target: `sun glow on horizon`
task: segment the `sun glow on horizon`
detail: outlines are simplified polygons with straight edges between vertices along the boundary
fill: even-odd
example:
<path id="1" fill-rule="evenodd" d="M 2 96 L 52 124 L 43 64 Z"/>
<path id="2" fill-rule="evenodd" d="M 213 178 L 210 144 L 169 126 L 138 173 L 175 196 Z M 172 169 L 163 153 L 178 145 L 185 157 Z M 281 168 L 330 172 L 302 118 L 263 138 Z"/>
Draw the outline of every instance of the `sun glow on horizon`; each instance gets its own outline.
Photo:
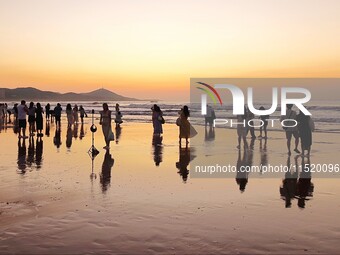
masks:
<path id="1" fill-rule="evenodd" d="M 129 97 L 180 100 L 189 98 L 190 77 L 339 77 L 340 71 L 340 18 L 338 14 L 340 9 L 339 1 L 237 1 L 161 1 L 68 1 L 31 1 L 0 1 L 0 87 L 10 87 L 31 86 L 46 90 L 84 92 L 103 87 Z"/>

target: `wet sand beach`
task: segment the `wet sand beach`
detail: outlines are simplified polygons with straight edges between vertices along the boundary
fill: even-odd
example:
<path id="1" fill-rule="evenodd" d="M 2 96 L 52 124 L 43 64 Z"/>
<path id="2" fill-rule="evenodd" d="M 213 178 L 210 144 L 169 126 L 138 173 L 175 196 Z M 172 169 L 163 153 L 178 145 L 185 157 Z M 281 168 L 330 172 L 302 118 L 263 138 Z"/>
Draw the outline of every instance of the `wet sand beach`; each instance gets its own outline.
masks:
<path id="1" fill-rule="evenodd" d="M 283 178 L 249 178 L 245 191 L 241 192 L 234 178 L 193 178 L 185 170 L 188 163 L 192 164 L 201 157 L 221 157 L 235 166 L 238 160 L 236 130 L 215 129 L 215 139 L 204 139 L 204 127 L 198 127 L 197 142 L 192 142 L 188 150 L 178 148 L 178 127 L 173 124 L 165 124 L 163 141 L 153 140 L 151 123 L 123 123 L 117 140 L 111 143 L 109 154 L 101 148 L 105 145 L 99 124 L 95 140 L 100 153 L 92 162 L 87 152 L 91 145 L 90 123 L 88 118 L 83 127 L 79 125 L 76 131 L 63 125 L 60 134 L 61 144 L 57 147 L 59 136 L 52 122 L 49 137 L 46 133 L 40 141 L 36 136 L 31 140 L 26 138 L 25 145 L 19 144 L 17 136 L 10 127 L 0 133 L 0 153 L 1 157 L 0 172 L 0 253 L 39 254 L 121 253 L 126 254 L 219 254 L 242 253 L 311 254 L 339 253 L 340 224 L 338 218 L 340 206 L 340 179 L 311 178 L 314 186 L 313 195 L 306 200 L 304 210 L 298 206 L 298 199 L 292 199 L 291 208 L 286 208 L 280 193 Z M 260 140 L 255 140 L 253 151 L 253 164 L 259 164 L 263 159 L 273 164 L 287 164 L 286 143 L 283 132 L 270 132 L 265 153 L 260 147 Z M 339 163 L 339 134 L 315 133 L 311 158 L 311 162 L 328 162 Z M 221 154 L 215 148 L 226 146 L 225 153 Z M 295 161 L 295 155 L 291 155 L 291 162 Z M 80 138 L 81 129 L 84 137 Z"/>

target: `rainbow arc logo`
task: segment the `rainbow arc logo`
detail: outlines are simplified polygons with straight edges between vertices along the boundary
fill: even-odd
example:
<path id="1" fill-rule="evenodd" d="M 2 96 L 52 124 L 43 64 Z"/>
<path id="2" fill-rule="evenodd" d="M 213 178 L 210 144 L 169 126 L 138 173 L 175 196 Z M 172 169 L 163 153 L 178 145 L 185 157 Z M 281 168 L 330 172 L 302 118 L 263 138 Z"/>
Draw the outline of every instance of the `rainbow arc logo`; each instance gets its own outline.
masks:
<path id="1" fill-rule="evenodd" d="M 196 87 L 196 88 L 205 92 L 210 97 L 214 104 L 215 106 L 217 103 L 216 97 L 217 98 L 221 106 L 222 106 L 223 103 L 219 94 L 216 90 L 216 89 L 211 86 L 211 85 L 201 82 L 196 82 L 199 84 L 205 87 Z"/>

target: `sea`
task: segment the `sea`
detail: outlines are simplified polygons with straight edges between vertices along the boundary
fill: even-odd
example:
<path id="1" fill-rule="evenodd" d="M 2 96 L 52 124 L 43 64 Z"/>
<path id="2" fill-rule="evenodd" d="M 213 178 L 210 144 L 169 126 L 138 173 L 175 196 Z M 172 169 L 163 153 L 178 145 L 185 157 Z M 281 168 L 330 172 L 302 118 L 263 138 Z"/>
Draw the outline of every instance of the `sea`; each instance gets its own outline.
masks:
<path id="1" fill-rule="evenodd" d="M 188 105 L 191 110 L 190 121 L 192 125 L 205 125 L 204 119 L 200 112 L 200 105 L 186 102 L 158 101 L 122 101 L 109 104 L 109 108 L 114 111 L 116 103 L 119 103 L 124 122 L 132 122 L 151 123 L 151 108 L 155 103 L 160 107 L 163 113 L 166 123 L 172 124 L 176 123 L 180 109 L 185 105 Z M 334 133 L 340 133 L 340 106 L 339 101 L 312 101 L 307 104 L 306 107 L 311 113 L 315 124 L 315 132 Z M 83 101 L 81 102 L 76 102 L 60 102 L 64 111 L 66 108 L 66 104 L 71 103 L 72 107 L 76 104 L 79 106 L 82 105 L 87 113 L 90 118 L 92 110 L 94 110 L 94 118 L 98 119 L 99 115 L 99 111 L 101 111 L 103 102 L 100 101 L 96 102 Z M 216 117 L 220 119 L 235 119 L 232 113 L 232 104 L 227 105 L 212 105 L 215 111 Z M 267 109 L 271 107 L 271 103 L 267 102 L 255 102 L 254 105 L 257 110 L 260 106 L 264 106 Z M 270 116 L 270 119 L 279 119 L 281 112 L 280 106 L 278 106 L 276 111 Z M 278 131 L 283 129 L 280 123 L 275 121 L 274 123 L 274 127 L 268 127 L 269 130 Z M 8 106 L 8 109 L 12 109 L 15 102 L 7 102 Z M 235 128 L 235 126 L 230 127 L 230 125 L 221 125 L 217 128 Z M 49 102 L 52 110 L 56 106 L 57 102 Z M 41 101 L 43 108 L 48 102 Z"/>

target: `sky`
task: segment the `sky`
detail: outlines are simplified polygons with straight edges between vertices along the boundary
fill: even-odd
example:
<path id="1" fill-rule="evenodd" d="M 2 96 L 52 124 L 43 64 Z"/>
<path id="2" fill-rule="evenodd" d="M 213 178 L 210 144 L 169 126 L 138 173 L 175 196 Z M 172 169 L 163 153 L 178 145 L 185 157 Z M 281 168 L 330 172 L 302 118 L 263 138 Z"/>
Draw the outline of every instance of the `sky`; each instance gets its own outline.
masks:
<path id="1" fill-rule="evenodd" d="M 189 96 L 190 78 L 201 77 L 213 78 L 220 77 L 340 77 L 340 0 L 301 0 L 297 1 L 265 0 L 175 0 L 171 1 L 131 0 L 118 1 L 110 0 L 57 0 L 0 0 L 0 87 L 12 88 L 30 86 L 45 90 L 64 92 L 86 92 L 103 87 L 126 96 L 140 98 L 153 98 L 176 101 L 187 100 Z"/>

